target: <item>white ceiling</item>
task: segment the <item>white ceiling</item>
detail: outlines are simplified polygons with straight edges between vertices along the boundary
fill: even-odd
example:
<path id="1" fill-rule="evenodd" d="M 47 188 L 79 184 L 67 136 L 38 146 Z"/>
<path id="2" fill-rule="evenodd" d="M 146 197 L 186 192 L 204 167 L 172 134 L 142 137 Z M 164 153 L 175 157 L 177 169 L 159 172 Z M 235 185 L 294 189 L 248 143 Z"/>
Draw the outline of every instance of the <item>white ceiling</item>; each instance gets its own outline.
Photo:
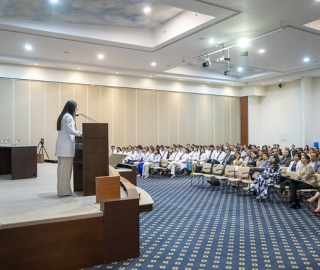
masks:
<path id="1" fill-rule="evenodd" d="M 320 1 L 312 0 L 226 0 L 222 1 L 212 0 L 197 1 L 187 0 L 159 0 L 155 1 L 123 0 L 108 1 L 104 0 L 59 0 L 55 5 L 48 0 L 0 0 L 0 62 L 22 65 L 34 65 L 36 62 L 38 66 L 109 73 L 115 73 L 138 76 L 149 76 L 172 79 L 176 78 L 198 82 L 211 82 L 221 84 L 248 85 L 270 84 L 298 79 L 302 76 L 320 76 L 320 32 L 313 22 L 319 20 L 320 8 Z M 227 68 L 227 61 L 219 62 L 215 61 L 224 54 L 220 49 L 230 47 L 230 75 L 222 75 Z M 236 45 L 239 39 L 244 37 L 251 39 L 248 49 L 249 56 L 240 56 L 240 48 Z M 211 66 L 207 68 L 202 68 L 203 54 L 210 54 Z M 146 6 L 151 6 L 150 14 L 144 14 L 142 9 Z M 27 51 L 23 48 L 27 43 L 33 46 L 33 51 Z M 104 54 L 104 60 L 96 59 L 99 53 Z M 303 62 L 304 57 L 310 57 L 310 62 Z M 262 54 L 257 51 L 262 48 L 266 51 Z M 210 38 L 214 38 L 215 43 L 209 43 Z M 156 66 L 151 66 L 151 62 L 156 62 Z M 240 66 L 242 71 L 237 71 Z"/>

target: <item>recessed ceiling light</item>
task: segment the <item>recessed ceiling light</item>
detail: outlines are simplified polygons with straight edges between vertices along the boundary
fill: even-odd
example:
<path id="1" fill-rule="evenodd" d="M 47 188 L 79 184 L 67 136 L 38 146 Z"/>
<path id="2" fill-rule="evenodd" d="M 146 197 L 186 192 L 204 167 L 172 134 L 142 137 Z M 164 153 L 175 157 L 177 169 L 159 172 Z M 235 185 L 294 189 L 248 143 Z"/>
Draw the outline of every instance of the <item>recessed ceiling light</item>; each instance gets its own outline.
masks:
<path id="1" fill-rule="evenodd" d="M 279 82 L 281 82 L 281 79 L 279 79 Z"/>
<path id="2" fill-rule="evenodd" d="M 210 38 L 209 41 L 209 43 L 213 44 L 215 41 L 213 38 Z"/>
<path id="3" fill-rule="evenodd" d="M 242 67 L 238 67 L 238 69 L 236 69 L 240 72 L 244 70 L 243 69 Z"/>
<path id="4" fill-rule="evenodd" d="M 30 44 L 26 44 L 24 48 L 29 51 L 33 50 L 32 46 Z"/>
<path id="5" fill-rule="evenodd" d="M 116 72 L 116 74 L 119 74 L 119 72 Z"/>
<path id="6" fill-rule="evenodd" d="M 104 55 L 102 54 L 98 54 L 97 58 L 98 56 L 98 59 L 103 59 L 104 57 Z"/>
<path id="7" fill-rule="evenodd" d="M 263 86 L 265 84 L 263 81 Z"/>
<path id="8" fill-rule="evenodd" d="M 146 7 L 143 9 L 144 13 L 150 13 L 151 9 L 150 7 Z"/>
<path id="9" fill-rule="evenodd" d="M 152 78 L 152 76 L 149 77 Z"/>
<path id="10" fill-rule="evenodd" d="M 152 62 L 151 65 L 152 66 L 156 66 L 156 62 Z"/>
<path id="11" fill-rule="evenodd" d="M 306 57 L 302 60 L 305 62 L 309 62 L 311 60 L 307 57 Z"/>
<path id="12" fill-rule="evenodd" d="M 248 38 L 243 38 L 238 41 L 238 46 L 242 47 L 240 48 L 244 48 L 248 47 L 249 43 L 250 42 Z"/>
<path id="13" fill-rule="evenodd" d="M 265 53 L 265 49 L 261 49 L 260 48 L 259 53 Z"/>
<path id="14" fill-rule="evenodd" d="M 37 63 L 34 64 L 37 65 Z"/>
<path id="15" fill-rule="evenodd" d="M 78 70 L 81 70 L 79 67 Z"/>
<path id="16" fill-rule="evenodd" d="M 50 2 L 55 3 L 59 2 L 57 1 L 59 0 L 50 0 Z"/>

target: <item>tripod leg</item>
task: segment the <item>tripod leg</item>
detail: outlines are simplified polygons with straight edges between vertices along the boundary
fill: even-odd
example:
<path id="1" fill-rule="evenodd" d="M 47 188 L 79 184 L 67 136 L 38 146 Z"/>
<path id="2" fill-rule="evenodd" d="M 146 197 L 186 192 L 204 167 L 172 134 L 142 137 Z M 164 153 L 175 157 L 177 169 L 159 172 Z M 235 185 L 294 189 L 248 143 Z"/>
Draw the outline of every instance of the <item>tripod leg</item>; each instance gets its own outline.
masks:
<path id="1" fill-rule="evenodd" d="M 48 159 L 49 159 L 49 157 L 46 150 L 44 146 L 43 145 L 43 150 L 44 150 Z"/>

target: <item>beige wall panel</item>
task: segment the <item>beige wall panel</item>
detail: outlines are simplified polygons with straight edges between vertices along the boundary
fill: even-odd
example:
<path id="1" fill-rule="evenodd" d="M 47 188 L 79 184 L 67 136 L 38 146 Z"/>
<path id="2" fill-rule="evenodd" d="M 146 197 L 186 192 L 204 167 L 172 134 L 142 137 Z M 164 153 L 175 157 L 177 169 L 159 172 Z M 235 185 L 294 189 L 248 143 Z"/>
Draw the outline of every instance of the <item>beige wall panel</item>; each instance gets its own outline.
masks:
<path id="1" fill-rule="evenodd" d="M 192 144 L 198 144 L 198 126 L 197 122 L 198 118 L 198 108 L 197 95 L 195 94 L 187 94 L 188 96 L 188 117 L 187 121 L 189 122 L 189 143 Z"/>
<path id="2" fill-rule="evenodd" d="M 122 147 L 122 146 L 126 146 L 129 144 L 126 144 L 125 139 L 125 115 L 124 100 L 125 98 L 124 93 L 124 89 L 120 88 L 114 88 L 113 91 L 113 115 L 114 123 L 113 127 L 114 141 L 114 145 Z"/>
<path id="3" fill-rule="evenodd" d="M 151 91 L 143 90 L 137 90 L 137 144 L 140 144 L 144 146 L 146 145 L 150 145 L 149 140 L 149 132 L 150 128 L 149 124 L 149 120 L 151 117 L 149 111 L 152 112 L 152 108 L 149 108 L 149 92 Z"/>
<path id="4" fill-rule="evenodd" d="M 169 145 L 179 143 L 179 135 L 178 137 L 179 131 L 179 93 L 172 92 L 168 92 L 168 101 L 169 121 L 168 129 L 169 135 Z"/>
<path id="5" fill-rule="evenodd" d="M 59 83 L 45 83 L 45 113 L 46 117 L 45 122 L 45 133 L 44 137 L 45 143 L 44 145 L 49 156 L 51 160 L 57 159 L 55 156 L 55 149 L 58 132 L 56 129 L 57 124 L 57 120 L 61 112 L 59 108 Z"/>
<path id="6" fill-rule="evenodd" d="M 114 139 L 114 129 L 113 122 L 114 124 L 113 117 L 113 105 L 114 107 L 113 98 L 113 88 L 111 87 L 101 87 L 101 123 L 108 123 L 108 133 L 109 146 L 113 145 L 115 144 Z M 123 145 L 116 145 L 121 147 Z"/>
<path id="7" fill-rule="evenodd" d="M 158 141 L 159 125 L 158 120 L 159 112 L 158 99 L 158 95 L 157 91 L 149 91 L 148 94 L 148 122 L 147 120 L 149 138 L 148 139 L 147 145 L 151 145 L 164 144 L 160 141 Z"/>
<path id="8" fill-rule="evenodd" d="M 223 135 L 222 133 L 223 139 L 223 144 L 228 143 L 230 143 L 231 131 L 231 108 L 230 97 L 223 97 L 223 114 L 222 112 L 223 120 Z"/>
<path id="9" fill-rule="evenodd" d="M 132 145 L 136 146 L 137 144 L 137 90 L 135 89 L 124 89 L 125 93 L 125 120 L 126 118 L 125 133 L 126 145 Z"/>
<path id="10" fill-rule="evenodd" d="M 231 134 L 230 143 L 235 144 L 239 142 L 240 142 L 240 99 L 238 98 L 230 98 L 231 100 L 231 120 L 230 118 L 231 124 Z"/>
<path id="11" fill-rule="evenodd" d="M 101 87 L 99 86 L 88 86 L 88 116 L 94 120 L 100 123 L 101 123 L 101 103 L 100 92 Z"/>
<path id="12" fill-rule="evenodd" d="M 74 100 L 74 85 L 72 84 L 61 83 L 59 84 L 60 90 L 60 98 L 59 105 L 60 103 L 59 112 L 61 112 L 62 111 L 67 101 L 72 100 Z"/>
<path id="13" fill-rule="evenodd" d="M 74 100 L 77 104 L 78 111 L 77 109 L 76 113 L 80 113 L 86 115 L 88 115 L 87 96 L 87 85 L 81 85 L 75 84 L 74 87 Z M 89 123 L 88 119 L 87 121 L 83 116 L 79 116 L 75 118 L 76 122 L 77 130 L 83 131 L 82 130 L 82 123 Z"/>
<path id="14" fill-rule="evenodd" d="M 13 80 L 11 79 L 0 79 L 0 116 L 1 114 L 0 121 L 0 145 L 1 143 L 3 138 L 9 138 L 10 142 L 13 142 L 14 137 L 13 136 L 13 107 L 14 109 L 13 102 Z M 21 136 L 23 135 L 18 135 Z"/>
<path id="15" fill-rule="evenodd" d="M 211 145 L 211 144 L 215 145 L 215 125 L 214 121 L 215 111 L 215 96 L 209 95 L 207 97 L 207 114 L 206 118 L 207 126 L 207 145 Z"/>
<path id="16" fill-rule="evenodd" d="M 30 84 L 30 144 L 32 145 L 36 145 L 40 142 L 41 138 L 44 138 L 45 132 L 45 83 L 43 82 L 37 82 L 31 81 Z"/>
<path id="17" fill-rule="evenodd" d="M 207 96 L 205 95 L 198 95 L 198 122 L 197 120 L 198 126 L 198 144 L 202 145 L 207 144 Z"/>
<path id="18" fill-rule="evenodd" d="M 187 145 L 185 144 L 189 143 L 189 136 L 188 129 L 189 131 L 188 118 L 188 98 L 186 93 L 179 93 L 179 143 L 183 145 Z"/>
<path id="19" fill-rule="evenodd" d="M 30 125 L 29 118 L 30 120 L 29 87 L 29 81 L 15 80 L 14 83 L 14 135 L 13 133 L 14 138 L 19 137 L 21 141 L 20 143 L 24 145 L 30 145 Z M 9 142 L 12 143 L 12 141 Z"/>
<path id="20" fill-rule="evenodd" d="M 168 96 L 168 92 L 160 91 L 158 93 L 159 113 L 159 144 L 168 145 L 169 145 L 169 129 L 168 131 L 169 123 L 169 109 Z"/>
<path id="21" fill-rule="evenodd" d="M 223 134 L 223 125 L 222 121 L 223 117 L 223 106 L 222 101 L 223 103 L 223 97 L 219 96 L 215 96 L 215 112 L 214 116 L 215 126 L 215 136 L 214 134 L 215 141 L 215 145 L 221 144 L 224 143 Z"/>

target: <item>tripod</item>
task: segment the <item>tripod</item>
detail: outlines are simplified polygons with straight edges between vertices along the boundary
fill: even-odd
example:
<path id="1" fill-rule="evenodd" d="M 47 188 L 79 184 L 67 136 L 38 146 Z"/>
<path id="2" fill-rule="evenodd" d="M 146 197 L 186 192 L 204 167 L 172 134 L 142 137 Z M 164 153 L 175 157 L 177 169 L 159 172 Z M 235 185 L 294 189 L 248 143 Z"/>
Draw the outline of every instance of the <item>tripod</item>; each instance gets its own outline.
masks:
<path id="1" fill-rule="evenodd" d="M 44 138 L 41 138 L 40 142 L 38 144 L 38 149 L 39 151 L 37 152 L 43 154 L 43 151 L 45 151 L 45 153 L 48 159 L 49 159 L 49 157 L 46 150 L 44 146 Z M 39 147 L 41 143 L 41 147 L 39 149 Z"/>

